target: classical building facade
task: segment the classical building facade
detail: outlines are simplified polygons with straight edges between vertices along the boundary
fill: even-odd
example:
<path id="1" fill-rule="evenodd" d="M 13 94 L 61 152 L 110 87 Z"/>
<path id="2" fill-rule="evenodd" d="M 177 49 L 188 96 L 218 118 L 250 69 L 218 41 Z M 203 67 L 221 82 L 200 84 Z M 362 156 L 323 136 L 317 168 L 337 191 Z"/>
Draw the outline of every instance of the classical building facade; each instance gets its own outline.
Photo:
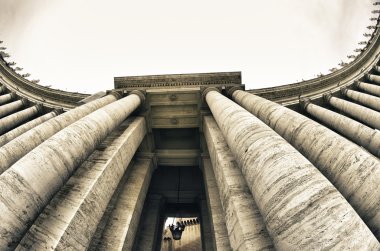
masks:
<path id="1" fill-rule="evenodd" d="M 30 82 L 15 72 L 2 57 L 0 62 L 0 250 L 169 250 L 180 250 L 181 245 L 173 243 L 164 227 L 165 220 L 169 217 L 198 219 L 196 224 L 189 224 L 182 234 L 188 250 L 271 250 L 380 250 L 380 65 L 380 34 L 377 29 L 367 47 L 353 62 L 328 75 L 302 82 L 278 87 L 246 91 L 239 72 L 126 77 L 115 77 L 115 89 L 90 95 L 60 91 Z"/>

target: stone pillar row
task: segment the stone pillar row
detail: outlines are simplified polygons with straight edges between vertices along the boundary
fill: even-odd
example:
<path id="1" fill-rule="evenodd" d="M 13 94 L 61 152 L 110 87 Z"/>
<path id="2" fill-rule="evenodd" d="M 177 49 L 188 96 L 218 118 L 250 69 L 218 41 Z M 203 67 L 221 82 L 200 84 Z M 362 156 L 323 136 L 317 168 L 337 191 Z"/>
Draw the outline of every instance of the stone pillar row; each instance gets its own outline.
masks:
<path id="1" fill-rule="evenodd" d="M 132 93 L 128 96 L 116 101 L 116 95 L 110 95 L 77 108 L 70 111 L 70 115 L 63 117 L 70 122 L 54 120 L 58 117 L 62 118 L 66 113 L 51 119 L 31 130 L 32 131 L 38 127 L 48 124 L 47 129 L 51 129 L 49 133 L 54 135 L 44 141 L 40 139 L 35 140 L 31 137 L 32 150 L 24 156 L 20 156 L 18 161 L 0 175 L 0 204 L 1 212 L 0 219 L 2 223 L 0 227 L 0 246 L 12 249 L 16 247 L 26 232 L 53 197 L 66 183 L 78 166 L 82 164 L 103 140 L 117 127 L 140 105 L 144 98 L 143 94 L 139 92 Z M 77 215 L 68 214 L 64 216 L 65 220 L 71 221 L 67 216 L 80 219 L 86 208 L 85 204 L 82 212 Z M 56 130 L 59 122 L 65 123 L 67 127 L 54 134 L 52 131 Z M 44 131 L 39 133 L 35 130 L 34 138 L 45 138 Z M 138 141 L 127 143 L 131 149 L 137 148 L 139 144 Z M 58 218 L 51 215 L 52 222 Z M 37 223 L 44 225 L 41 218 Z M 72 239 L 67 236 L 67 241 L 71 243 Z M 92 200 L 98 200 L 98 196 L 94 196 Z M 48 211 L 47 214 L 53 214 L 56 212 Z M 53 228 L 58 226 L 55 224 L 51 224 Z M 22 135 L 10 142 L 16 141 Z M 71 189 L 65 192 L 70 193 Z M 77 212 L 74 209 L 71 213 Z"/>
<path id="2" fill-rule="evenodd" d="M 266 229 L 265 224 L 258 208 L 253 199 L 243 175 L 238 166 L 233 155 L 224 139 L 222 132 L 219 129 L 215 121 L 212 117 L 204 117 L 203 122 L 203 129 L 212 165 L 204 166 L 204 174 L 208 176 L 215 174 L 215 177 L 220 196 L 221 203 L 224 213 L 224 217 L 228 231 L 228 236 L 233 250 L 270 250 L 275 248 Z M 206 169 L 213 168 L 213 172 Z"/>
<path id="3" fill-rule="evenodd" d="M 376 97 L 372 95 L 367 94 L 352 90 L 346 88 L 342 88 L 342 91 L 343 95 L 349 98 L 358 103 L 373 109 L 377 111 L 380 111 L 380 97 Z"/>
<path id="4" fill-rule="evenodd" d="M 376 96 L 380 96 L 380 86 L 378 85 L 371 84 L 359 81 L 356 81 L 354 85 L 360 90 L 364 91 L 368 93 Z"/>
<path id="5" fill-rule="evenodd" d="M 380 84 L 380 76 L 372 74 L 367 74 L 366 76 L 368 80 L 373 82 L 377 84 Z M 379 69 L 377 68 L 376 68 L 374 69 Z"/>
<path id="6" fill-rule="evenodd" d="M 20 99 L 22 100 L 17 100 L 0 106 L 0 118 L 2 118 L 19 110 L 24 107 L 28 104 L 28 101 L 25 99 Z"/>
<path id="7" fill-rule="evenodd" d="M 204 93 L 208 105 L 246 181 L 263 218 L 267 229 L 275 247 L 281 250 L 308 250 L 329 248 L 333 247 L 339 249 L 373 249 L 380 248 L 380 244 L 366 225 L 349 204 L 337 190 L 304 156 L 306 156 L 315 164 L 322 167 L 326 166 L 327 172 L 332 172 L 329 178 L 348 198 L 355 208 L 360 208 L 368 223 L 373 223 L 376 201 L 363 191 L 373 191 L 378 186 L 364 175 L 355 177 L 357 173 L 376 176 L 377 172 L 372 170 L 378 167 L 372 161 L 373 156 L 363 151 L 359 151 L 347 139 L 342 140 L 326 128 L 310 120 L 297 113 L 293 114 L 277 104 L 239 90 L 233 92 L 233 99 L 254 114 L 252 114 L 218 92 L 218 90 L 209 88 Z M 340 164 L 339 168 L 334 168 L 336 160 L 343 157 L 351 165 Z M 353 161 L 349 162 L 350 157 L 343 150 L 347 143 L 350 154 L 354 156 Z M 365 162 L 367 170 L 356 171 L 361 162 Z M 327 149 L 334 143 L 343 154 L 338 153 L 334 148 Z M 357 201 L 366 206 L 357 205 Z M 287 139 L 294 147 L 288 144 Z M 367 186 L 366 182 L 373 184 Z M 359 163 L 355 165 L 357 158 Z M 269 125 L 264 124 L 262 120 Z"/>
<path id="8" fill-rule="evenodd" d="M 33 106 L 20 111 L 12 114 L 1 119 L 0 120 L 0 135 L 1 135 L 28 120 L 33 117 L 42 112 L 42 105 L 38 104 L 38 105 Z"/>
<path id="9" fill-rule="evenodd" d="M 300 101 L 304 110 L 315 118 L 336 131 L 343 135 L 357 144 L 365 148 L 373 154 L 378 157 L 380 157 L 380 131 L 371 128 L 350 118 L 340 114 L 319 106 L 311 103 L 309 99 L 304 99 Z"/>
<path id="10" fill-rule="evenodd" d="M 13 93 L 10 93 L 6 94 L 0 95 L 0 105 L 3 105 L 7 103 L 16 98 L 16 95 Z"/>

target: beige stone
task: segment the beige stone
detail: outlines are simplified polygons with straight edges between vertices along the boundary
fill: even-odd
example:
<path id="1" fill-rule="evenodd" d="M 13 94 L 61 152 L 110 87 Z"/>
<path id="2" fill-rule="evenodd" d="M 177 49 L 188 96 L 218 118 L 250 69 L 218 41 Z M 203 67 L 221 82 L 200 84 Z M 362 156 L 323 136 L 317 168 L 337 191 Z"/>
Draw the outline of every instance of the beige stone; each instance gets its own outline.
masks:
<path id="1" fill-rule="evenodd" d="M 9 102 L 14 98 L 14 94 L 10 93 L 9 94 L 5 94 L 0 96 L 0 105 L 3 105 Z"/>
<path id="2" fill-rule="evenodd" d="M 380 97 L 376 97 L 372 95 L 367 94 L 352 90 L 348 89 L 342 89 L 343 94 L 354 101 L 358 103 L 373 109 L 377 111 L 380 111 Z"/>
<path id="3" fill-rule="evenodd" d="M 364 83 L 366 82 L 357 81 L 355 84 L 357 88 L 368 93 L 376 96 L 380 96 L 380 86 L 372 84 Z"/>
<path id="4" fill-rule="evenodd" d="M 1 119 L 0 120 L 0 135 L 3 134 L 11 129 L 12 129 L 38 114 L 42 110 L 42 106 L 40 105 L 37 105 L 30 107 L 20 111 L 12 114 Z"/>

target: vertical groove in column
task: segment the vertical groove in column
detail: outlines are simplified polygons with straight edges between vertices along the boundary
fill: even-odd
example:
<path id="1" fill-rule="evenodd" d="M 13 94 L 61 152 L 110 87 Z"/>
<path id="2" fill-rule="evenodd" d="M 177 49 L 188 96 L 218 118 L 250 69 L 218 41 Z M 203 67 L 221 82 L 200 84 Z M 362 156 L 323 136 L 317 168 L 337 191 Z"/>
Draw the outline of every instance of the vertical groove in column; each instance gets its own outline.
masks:
<path id="1" fill-rule="evenodd" d="M 344 88 L 343 90 L 342 88 L 342 93 L 347 97 L 359 103 L 360 104 L 364 105 L 377 111 L 380 111 L 380 97 L 375 97 L 375 96 L 359 92 Z"/>
<path id="2" fill-rule="evenodd" d="M 11 129 L 12 129 L 26 121 L 38 114 L 42 109 L 42 105 L 36 105 L 32 107 L 30 107 L 0 119 L 0 135 L 3 134 Z"/>
<path id="3" fill-rule="evenodd" d="M 140 104 L 141 102 L 139 95 L 132 94 L 126 97 L 101 108 L 72 124 L 54 135 L 34 149 L 17 162 L 0 176 L 0 208 L 2 212 L 0 216 L 1 225 L 0 226 L 0 245 L 9 249 L 13 249 L 21 239 L 27 229 L 33 222 L 57 191 L 63 186 L 74 171 L 76 167 L 84 161 L 94 150 L 97 145 L 116 127 L 132 113 Z"/>
<path id="4" fill-rule="evenodd" d="M 11 101 L 11 100 L 15 98 L 15 94 L 13 93 L 10 93 L 2 95 L 0 97 L 0 105 L 3 105 Z"/>
<path id="5" fill-rule="evenodd" d="M 66 127 L 83 117 L 100 108 L 117 100 L 117 97 L 111 94 L 103 98 L 99 99 L 78 107 L 49 120 L 24 133 L 11 141 L 0 148 L 0 174 L 9 168 L 13 164 L 22 157 L 37 146 L 56 133 Z"/>
<path id="6" fill-rule="evenodd" d="M 219 193 L 216 182 L 214 173 L 212 169 L 212 165 L 210 159 L 206 158 L 202 158 L 203 166 L 203 175 L 207 200 L 208 210 L 210 216 L 211 228 L 212 232 L 214 235 L 214 250 L 232 250 L 230 243 L 227 229 L 226 224 Z"/>
<path id="7" fill-rule="evenodd" d="M 376 236 L 379 237 L 380 223 L 380 163 L 378 159 L 360 147 L 334 132 L 312 120 L 298 113 L 278 104 L 260 97 L 241 91 L 237 91 L 232 95 L 236 101 L 266 123 L 289 142 L 306 157 L 332 182 L 371 229 Z M 357 238 L 361 235 L 357 233 L 351 238 Z M 368 235 L 367 238 L 372 237 Z"/>
<path id="8" fill-rule="evenodd" d="M 61 250 L 68 249 L 86 249 L 109 201 L 129 163 L 147 131 L 143 117 L 129 119 L 123 123 L 108 136 L 81 166 L 77 170 L 64 186 L 54 197 L 37 219 L 21 241 L 18 250 L 39 250 L 52 248 Z"/>
<path id="9" fill-rule="evenodd" d="M 380 84 L 380 76 L 372 74 L 367 74 L 366 76 L 368 80 L 369 80 L 377 84 Z"/>
<path id="10" fill-rule="evenodd" d="M 365 82 L 357 81 L 356 83 L 355 81 L 355 86 L 359 89 L 368 93 L 369 93 L 373 95 L 380 96 L 380 86 L 366 83 Z"/>
<path id="11" fill-rule="evenodd" d="M 379 129 L 380 129 L 380 113 L 371 109 L 362 106 L 345 100 L 334 97 L 330 95 L 325 95 L 324 97 L 329 104 L 333 107 L 342 112 L 366 124 L 374 128 Z"/>
<path id="12" fill-rule="evenodd" d="M 0 106 L 0 118 L 2 118 L 6 116 L 15 112 L 25 106 L 27 101 L 23 99 L 21 100 L 17 100 L 13 102 L 5 104 L 5 105 Z"/>
<path id="13" fill-rule="evenodd" d="M 311 115 L 331 128 L 337 131 L 359 145 L 364 147 L 376 156 L 380 157 L 380 132 L 358 122 L 345 116 L 311 103 L 308 101 L 303 101 L 303 106 L 306 111 Z"/>
<path id="14" fill-rule="evenodd" d="M 301 154 L 282 138 L 266 125 L 247 111 L 227 98 L 215 91 L 209 91 L 206 95 L 206 100 L 215 119 L 238 163 L 263 217 L 276 249 L 297 250 L 329 249 L 333 247 L 337 249 L 373 249 L 380 248 L 379 243 L 368 228 L 348 203 L 329 181 Z"/>
<path id="15" fill-rule="evenodd" d="M 103 234 L 103 237 L 97 250 L 131 250 L 133 245 L 144 202 L 148 189 L 153 169 L 152 161 L 147 159 L 141 159 L 136 161 L 135 165 L 133 166 L 129 177 L 122 191 L 108 223 Z"/>
<path id="16" fill-rule="evenodd" d="M 266 229 L 265 224 L 257 206 L 254 201 L 247 184 L 224 138 L 215 121 L 212 117 L 203 117 L 204 124 L 203 129 L 207 144 L 220 196 L 228 231 L 228 235 L 230 240 L 231 246 L 233 250 L 268 250 L 275 249 Z"/>
<path id="17" fill-rule="evenodd" d="M 17 137 L 31 129 L 44 122 L 58 115 L 61 111 L 55 110 L 57 111 L 53 111 L 41 116 L 34 119 L 12 130 L 0 136 L 0 149 L 2 148 L 1 147 Z"/>

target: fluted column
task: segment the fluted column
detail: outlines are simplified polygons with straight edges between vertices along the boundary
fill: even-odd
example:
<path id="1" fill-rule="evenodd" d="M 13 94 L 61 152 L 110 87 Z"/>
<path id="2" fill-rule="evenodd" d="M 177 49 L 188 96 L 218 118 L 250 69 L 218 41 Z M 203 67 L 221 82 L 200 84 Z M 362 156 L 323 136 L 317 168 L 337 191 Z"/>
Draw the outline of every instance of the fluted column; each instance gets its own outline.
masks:
<path id="1" fill-rule="evenodd" d="M 15 98 L 15 94 L 13 93 L 9 93 L 7 94 L 1 95 L 0 98 L 0 105 L 1 105 L 5 104 L 9 102 L 13 99 Z"/>
<path id="2" fill-rule="evenodd" d="M 276 248 L 282 250 L 302 250 L 325 249 L 333 247 L 337 249 L 363 249 L 380 248 L 380 244 L 360 218 L 348 203 L 329 181 L 302 155 L 281 137 L 261 121 L 241 107 L 216 91 L 209 90 L 206 95 L 206 100 L 216 121 L 226 140 L 248 184 L 255 201 L 259 208 Z M 238 93 L 242 91 L 236 91 L 232 94 Z"/>
<path id="3" fill-rule="evenodd" d="M 214 173 L 212 169 L 212 165 L 209 158 L 203 157 L 202 161 L 202 165 L 203 175 L 205 185 L 205 189 L 207 200 L 209 216 L 210 216 L 211 228 L 213 235 L 213 242 L 214 250 L 232 250 L 230 244 L 228 236 L 228 232 L 226 226 L 225 218 L 220 199 L 220 195 L 217 186 Z"/>
<path id="4" fill-rule="evenodd" d="M 366 83 L 365 82 L 357 81 L 356 83 L 355 81 L 355 86 L 359 89 L 368 93 L 369 93 L 373 95 L 380 96 L 380 86 Z"/>
<path id="5" fill-rule="evenodd" d="M 117 100 L 120 97 L 115 93 L 111 94 L 99 99 L 83 105 L 64 113 L 39 125 L 19 136 L 0 148 L 0 174 L 9 168 L 9 167 L 26 154 L 47 139 L 66 127 L 83 117 L 100 108 Z"/>
<path id="6" fill-rule="evenodd" d="M 51 112 L 50 112 L 34 119 L 0 136 L 0 147 L 1 147 L 22 134 L 42 123 L 60 114 L 61 112 L 60 110 L 56 110 Z"/>
<path id="7" fill-rule="evenodd" d="M 21 124 L 39 113 L 42 109 L 42 105 L 35 105 L 35 106 L 28 108 L 12 114 L 1 119 L 0 120 L 0 135 Z"/>
<path id="8" fill-rule="evenodd" d="M 139 106 L 142 101 L 141 97 L 135 94 L 130 95 L 101 108 L 72 124 L 54 135 L 34 149 L 17 162 L 0 176 L 0 208 L 2 209 L 0 231 L 2 233 L 6 233 L 0 236 L 0 246 L 5 246 L 12 250 L 18 243 L 27 229 L 56 192 L 62 187 L 78 165 L 86 159 L 94 150 L 97 145 L 116 127 L 124 120 Z"/>
<path id="9" fill-rule="evenodd" d="M 360 104 L 367 106 L 377 111 L 380 111 L 380 97 L 376 97 L 372 95 L 367 94 L 355 91 L 345 88 L 344 89 L 343 87 L 342 92 L 344 95 Z"/>
<path id="10" fill-rule="evenodd" d="M 309 100 L 303 100 L 302 102 L 303 108 L 310 114 L 317 119 L 348 138 L 359 145 L 362 146 L 368 150 L 373 154 L 380 157 L 380 132 L 347 117 L 319 106 L 311 103 Z"/>
<path id="11" fill-rule="evenodd" d="M 324 94 L 324 98 L 327 102 L 329 104 L 333 107 L 342 112 L 349 115 L 354 118 L 372 127 L 380 130 L 380 113 L 371 109 L 365 107 L 339 98 L 334 97 L 329 94 L 325 95 Z"/>
<path id="12" fill-rule="evenodd" d="M 103 233 L 103 237 L 97 250 L 131 250 L 132 248 L 139 222 L 144 202 L 148 189 L 153 169 L 153 165 L 151 160 L 145 159 L 147 160 L 137 160 L 131 171 L 130 176 L 124 186 L 114 210 L 113 211 L 110 220 L 105 228 L 105 232 Z"/>
<path id="13" fill-rule="evenodd" d="M 366 76 L 368 80 L 369 80 L 377 84 L 380 84 L 380 76 L 372 74 L 367 74 Z"/>
<path id="14" fill-rule="evenodd" d="M 0 118 L 2 118 L 6 116 L 15 112 L 20 109 L 27 104 L 27 101 L 24 99 L 20 99 L 22 100 L 17 100 L 13 102 L 0 106 Z"/>
<path id="15" fill-rule="evenodd" d="M 379 205 L 380 197 L 380 161 L 375 157 L 360 147 L 334 132 L 312 120 L 298 113 L 276 103 L 243 91 L 235 91 L 232 96 L 236 101 L 274 129 L 280 135 L 289 142 L 316 166 L 335 186 L 367 224 L 371 229 L 375 235 L 379 237 L 380 223 L 380 209 Z M 353 238 L 357 238 L 361 235 L 365 237 L 364 232 L 358 233 L 352 229 Z M 358 225 L 364 228 L 363 222 L 355 219 Z M 372 239 L 372 234 L 368 233 L 366 238 Z"/>
<path id="16" fill-rule="evenodd" d="M 161 195 L 148 195 L 145 201 L 144 205 L 144 209 L 141 217 L 138 234 L 136 236 L 135 240 L 133 244 L 134 246 L 132 250 L 139 251 L 156 250 L 157 244 L 157 236 L 160 231 L 158 229 L 160 221 L 163 200 Z"/>
<path id="17" fill-rule="evenodd" d="M 266 229 L 265 224 L 257 206 L 254 201 L 247 184 L 224 138 L 215 121 L 212 117 L 204 117 L 203 122 L 203 129 L 207 144 L 221 200 L 222 208 L 223 208 L 231 246 L 233 250 L 266 250 L 275 249 Z"/>
<path id="18" fill-rule="evenodd" d="M 52 248 L 61 250 L 66 249 L 86 249 L 116 188 L 128 165 L 146 133 L 145 119 L 142 117 L 128 119 L 109 135 L 78 169 L 42 212 L 23 238 L 18 247 L 19 250 L 40 250 Z M 115 235 L 122 236 L 129 231 L 122 230 L 135 227 L 131 222 L 138 221 L 139 204 L 143 203 L 152 171 L 150 160 L 138 160 L 132 169 L 125 191 L 119 199 L 117 208 L 121 208 L 123 214 L 115 214 L 111 217 L 117 217 L 118 222 L 109 225 Z M 119 230 L 114 226 L 118 224 L 122 225 Z M 125 237 L 119 239 L 122 244 Z M 137 209 L 131 213 L 127 210 Z M 117 247 L 116 241 L 112 243 Z M 125 198 L 129 199 L 126 204 Z"/>

